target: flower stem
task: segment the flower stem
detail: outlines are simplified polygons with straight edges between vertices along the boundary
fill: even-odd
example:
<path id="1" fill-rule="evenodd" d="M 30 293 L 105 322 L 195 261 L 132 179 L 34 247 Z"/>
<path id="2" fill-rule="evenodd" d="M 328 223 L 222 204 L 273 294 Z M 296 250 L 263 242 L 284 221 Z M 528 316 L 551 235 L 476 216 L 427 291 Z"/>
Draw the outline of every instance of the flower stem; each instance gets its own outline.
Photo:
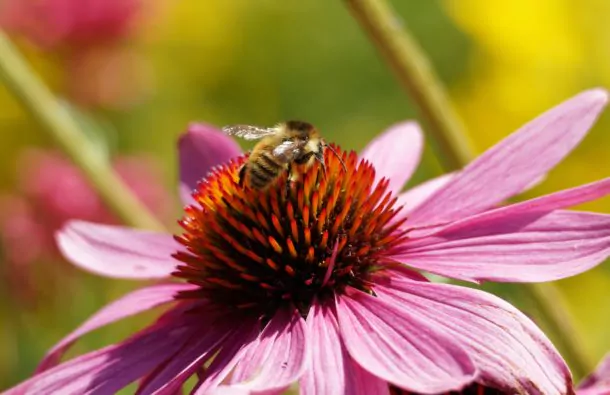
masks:
<path id="1" fill-rule="evenodd" d="M 414 103 L 427 126 L 427 130 L 431 133 L 438 152 L 438 157 L 445 169 L 450 170 L 459 169 L 473 157 L 473 150 L 466 137 L 460 120 L 451 105 L 446 94 L 422 50 L 406 29 L 399 16 L 398 17 L 384 0 L 345 0 L 349 8 L 394 72 L 400 83 Z"/>
<path id="2" fill-rule="evenodd" d="M 344 0 L 351 12 L 393 70 L 402 86 L 418 108 L 436 144 L 437 154 L 445 170 L 452 171 L 462 168 L 475 157 L 466 134 L 440 83 L 434 73 L 427 58 L 407 29 L 385 0 Z M 570 362 L 573 372 L 578 376 L 582 376 L 594 366 L 584 354 L 582 341 L 562 300 L 560 290 L 553 284 L 519 284 L 519 289 L 525 291 L 536 307 L 538 314 L 537 318 L 545 324 L 558 346 Z"/>
<path id="3" fill-rule="evenodd" d="M 0 78 L 28 112 L 41 124 L 48 133 L 82 171 L 107 205 L 111 209 L 128 225 L 155 230 L 162 230 L 163 226 L 138 199 L 122 181 L 109 164 L 97 151 L 95 146 L 81 131 L 78 124 L 65 107 L 61 105 L 51 92 L 35 74 L 4 32 L 0 30 Z"/>

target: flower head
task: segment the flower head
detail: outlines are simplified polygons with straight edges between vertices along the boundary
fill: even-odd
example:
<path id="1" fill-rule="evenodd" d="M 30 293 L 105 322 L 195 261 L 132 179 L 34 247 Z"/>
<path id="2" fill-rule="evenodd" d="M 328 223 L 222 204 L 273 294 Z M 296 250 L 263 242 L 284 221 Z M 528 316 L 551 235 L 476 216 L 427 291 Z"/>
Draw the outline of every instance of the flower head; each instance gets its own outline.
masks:
<path id="1" fill-rule="evenodd" d="M 417 163 L 422 144 L 420 129 L 413 122 L 397 125 L 372 142 L 360 156 L 335 148 L 346 163 L 345 172 L 332 154 L 325 155 L 326 174 L 316 164 L 304 171 L 300 179 L 288 184 L 284 175 L 265 192 L 238 186 L 238 169 L 245 159 L 234 142 L 209 126 L 194 125 L 180 141 L 182 189 L 187 206 L 181 224 L 184 231 L 174 239 L 168 235 L 74 221 L 59 232 L 58 242 L 66 257 L 83 268 L 108 276 L 145 279 L 174 277 L 188 280 L 142 288 L 101 310 L 50 350 L 33 378 L 10 390 L 9 394 L 47 392 L 112 393 L 139 379 L 139 393 L 175 393 L 191 375 L 199 377 L 193 393 L 278 393 L 298 382 L 302 394 L 435 394 L 462 390 L 466 393 L 492 393 L 573 394 L 571 373 L 548 339 L 529 319 L 503 300 L 479 290 L 429 282 L 418 270 L 470 281 L 546 281 L 573 275 L 596 265 L 610 254 L 610 216 L 562 209 L 610 193 L 610 179 L 503 207 L 501 202 L 527 188 L 558 163 L 582 139 L 606 103 L 607 93 L 596 89 L 573 98 L 535 120 L 481 156 L 463 170 L 400 194 Z M 123 342 L 57 364 L 63 353 L 81 335 L 115 320 L 170 302 L 174 305 L 153 324 Z"/>
<path id="2" fill-rule="evenodd" d="M 288 185 L 287 172 L 279 176 L 274 187 L 261 191 L 240 186 L 238 173 L 245 160 L 243 156 L 217 168 L 194 190 L 193 196 L 198 204 L 187 207 L 184 219 L 180 222 L 186 233 L 176 238 L 187 250 L 173 255 L 184 264 L 179 265 L 174 275 L 200 286 L 196 291 L 187 292 L 186 297 L 200 296 L 224 307 L 232 306 L 271 318 L 279 308 L 291 303 L 306 318 L 314 301 L 331 300 L 337 292 L 343 293 L 350 287 L 373 295 L 372 277 L 380 267 L 378 263 L 388 261 L 387 254 L 405 238 L 406 230 L 398 231 L 405 219 L 390 224 L 400 210 L 393 206 L 397 199 L 388 189 L 387 178 L 376 184 L 373 164 L 358 158 L 354 151 L 348 154 L 337 147 L 335 151 L 343 158 L 342 162 L 327 150 L 324 169 L 316 163 L 303 173 L 302 180 Z"/>

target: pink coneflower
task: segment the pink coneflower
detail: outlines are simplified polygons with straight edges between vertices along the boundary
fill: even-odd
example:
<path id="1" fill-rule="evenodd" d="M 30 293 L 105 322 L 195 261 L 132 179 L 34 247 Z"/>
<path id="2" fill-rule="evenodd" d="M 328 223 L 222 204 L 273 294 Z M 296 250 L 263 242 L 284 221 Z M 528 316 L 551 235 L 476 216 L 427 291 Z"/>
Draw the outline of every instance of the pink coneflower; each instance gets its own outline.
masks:
<path id="1" fill-rule="evenodd" d="M 234 142 L 208 126 L 193 126 L 180 142 L 182 181 L 193 191 L 180 223 L 185 231 L 174 239 L 169 235 L 75 221 L 58 233 L 59 244 L 65 255 L 79 267 L 116 278 L 161 279 L 171 276 L 188 281 L 143 287 L 106 307 L 56 345 L 43 360 L 36 375 L 7 393 L 110 394 L 138 380 L 140 394 L 175 394 L 192 375 L 197 377 L 192 393 L 280 393 L 297 382 L 302 394 L 431 394 L 462 390 L 471 393 L 573 394 L 571 373 L 551 343 L 529 319 L 505 301 L 479 290 L 429 282 L 416 269 L 472 281 L 548 281 L 580 273 L 598 264 L 610 254 L 610 216 L 561 209 L 610 194 L 610 179 L 503 207 L 502 202 L 525 189 L 557 164 L 582 139 L 606 103 L 607 93 L 596 90 L 581 94 L 545 114 L 482 155 L 462 171 L 400 194 L 401 188 L 415 169 L 423 143 L 420 131 L 414 122 L 397 125 L 372 142 L 360 156 L 335 148 L 347 166 L 346 173 L 328 149 L 325 157 L 326 175 L 316 164 L 288 188 L 285 175 L 263 193 L 238 186 L 238 168 L 245 161 Z M 114 321 L 169 302 L 173 305 L 154 323 L 123 342 L 57 364 L 67 348 L 83 334 Z"/>

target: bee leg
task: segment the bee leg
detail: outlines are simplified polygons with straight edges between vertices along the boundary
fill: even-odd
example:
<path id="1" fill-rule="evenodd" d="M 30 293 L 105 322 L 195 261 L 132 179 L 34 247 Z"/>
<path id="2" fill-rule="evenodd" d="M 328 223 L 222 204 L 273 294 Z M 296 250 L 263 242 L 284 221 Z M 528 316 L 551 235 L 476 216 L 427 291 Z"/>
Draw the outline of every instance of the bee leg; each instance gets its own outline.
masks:
<path id="1" fill-rule="evenodd" d="M 319 163 L 323 173 L 323 177 L 326 178 L 326 170 L 324 158 L 323 153 L 324 152 L 320 151 L 316 153 L 315 154 L 315 158 Z"/>
<path id="2" fill-rule="evenodd" d="M 242 165 L 238 173 L 239 179 L 238 185 L 243 188 L 245 184 L 246 174 L 246 168 L 245 164 L 243 165 Z"/>
<path id="3" fill-rule="evenodd" d="M 291 189 L 292 185 L 292 174 L 293 176 L 292 169 L 292 165 L 289 164 L 286 171 L 287 171 L 285 187 L 286 190 L 285 191 L 287 197 L 290 196 Z"/>

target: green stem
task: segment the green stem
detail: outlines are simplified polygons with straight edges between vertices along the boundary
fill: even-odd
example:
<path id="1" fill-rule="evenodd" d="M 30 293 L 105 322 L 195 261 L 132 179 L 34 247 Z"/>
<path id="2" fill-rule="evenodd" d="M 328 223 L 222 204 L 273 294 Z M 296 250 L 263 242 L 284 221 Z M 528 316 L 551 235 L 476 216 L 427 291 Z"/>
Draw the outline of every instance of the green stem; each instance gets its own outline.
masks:
<path id="1" fill-rule="evenodd" d="M 472 148 L 469 143 L 457 114 L 453 109 L 426 56 L 405 28 L 401 20 L 384 0 L 345 0 L 351 11 L 394 72 L 398 80 L 410 97 L 417 108 L 436 144 L 439 159 L 446 170 L 455 170 L 460 168 L 474 156 Z"/>
<path id="2" fill-rule="evenodd" d="M 157 220 L 122 181 L 107 161 L 103 159 L 89 139 L 81 132 L 77 123 L 66 109 L 60 104 L 49 90 L 35 74 L 4 32 L 0 30 L 0 78 L 28 112 L 41 124 L 48 133 L 82 171 L 107 205 L 111 209 L 126 223 L 132 226 L 156 230 L 164 229 L 163 225 Z"/>
<path id="3" fill-rule="evenodd" d="M 446 171 L 453 171 L 461 168 L 471 161 L 475 156 L 463 127 L 451 105 L 441 83 L 435 75 L 427 58 L 403 23 L 385 0 L 345 0 L 347 6 L 395 73 L 399 81 L 418 109 L 431 135 L 436 143 L 437 154 Z M 581 376 L 594 366 L 584 354 L 582 341 L 560 296 L 562 292 L 553 284 L 522 284 L 518 287 L 527 293 L 539 312 L 538 319 L 542 321 L 551 333 L 552 337 L 570 362 L 575 374 Z"/>

